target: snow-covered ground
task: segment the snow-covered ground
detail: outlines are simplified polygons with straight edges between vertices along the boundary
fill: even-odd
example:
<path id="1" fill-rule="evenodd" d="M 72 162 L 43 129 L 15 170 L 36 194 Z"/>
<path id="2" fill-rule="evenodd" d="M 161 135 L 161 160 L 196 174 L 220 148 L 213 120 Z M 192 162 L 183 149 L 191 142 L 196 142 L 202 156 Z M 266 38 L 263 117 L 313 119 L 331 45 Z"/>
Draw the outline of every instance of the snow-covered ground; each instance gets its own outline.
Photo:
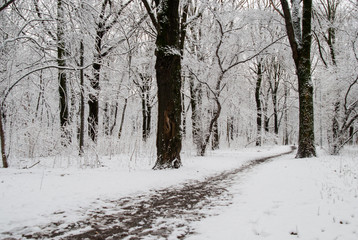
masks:
<path id="1" fill-rule="evenodd" d="M 224 207 L 217 207 L 209 212 L 210 216 L 200 221 L 191 223 L 196 234 L 189 236 L 188 239 L 255 239 L 340 239 L 349 240 L 358 239 L 358 150 L 353 150 L 337 157 L 327 156 L 322 152 L 318 158 L 306 159 L 295 159 L 293 154 L 278 158 L 237 176 L 237 183 L 229 188 L 233 196 L 232 205 Z M 246 149 L 235 151 L 220 151 L 209 153 L 208 157 L 193 157 L 183 156 L 183 167 L 177 170 L 154 171 L 150 169 L 153 163 L 148 157 L 137 157 L 135 163 L 128 163 L 132 156 L 114 156 L 100 159 L 102 167 L 93 169 L 70 167 L 59 168 L 48 159 L 30 169 L 0 169 L 0 237 L 8 236 L 7 232 L 13 234 L 40 231 L 35 227 L 60 220 L 63 214 L 53 214 L 66 212 L 66 218 L 61 220 L 71 222 L 78 220 L 82 217 L 79 212 L 103 204 L 103 200 L 117 199 L 123 197 L 148 192 L 152 189 L 161 189 L 193 180 L 202 180 L 209 176 L 222 171 L 237 168 L 251 160 L 288 151 L 288 147 Z"/>
<path id="2" fill-rule="evenodd" d="M 275 154 L 289 150 L 288 146 L 258 149 L 254 148 L 237 151 L 221 151 L 209 153 L 207 157 L 183 157 L 183 167 L 177 170 L 168 170 L 154 171 L 150 169 L 154 164 L 153 160 L 146 156 L 112 156 L 99 159 L 103 167 L 97 168 L 85 168 L 81 169 L 77 167 L 79 159 L 59 158 L 35 159 L 27 166 L 41 162 L 30 169 L 0 169 L 0 239 L 3 232 L 18 232 L 24 233 L 39 230 L 31 226 L 44 225 L 53 221 L 65 220 L 69 222 L 80 220 L 79 210 L 89 209 L 103 203 L 102 200 L 118 199 L 125 196 L 147 192 L 153 189 L 160 189 L 192 180 L 199 180 L 218 172 L 238 167 L 248 161 L 256 158 Z M 66 212 L 66 219 L 62 219 L 62 214 L 52 214 Z M 21 229 L 26 225 L 28 229 Z M 21 161 L 17 164 L 21 166 Z"/>
<path id="3" fill-rule="evenodd" d="M 358 240 L 358 157 L 357 150 L 352 153 L 345 153 L 341 156 L 328 156 L 321 152 L 319 158 L 303 159 L 295 159 L 293 155 L 281 157 L 267 164 L 260 165 L 243 178 L 238 179 L 238 184 L 233 186 L 231 190 L 234 194 L 234 203 L 225 209 L 217 209 L 217 215 L 192 224 L 198 233 L 187 239 L 194 240 L 207 239 L 240 239 L 245 240 L 264 239 L 281 240 L 295 239 L 314 240 L 318 239 L 323 240 Z"/>

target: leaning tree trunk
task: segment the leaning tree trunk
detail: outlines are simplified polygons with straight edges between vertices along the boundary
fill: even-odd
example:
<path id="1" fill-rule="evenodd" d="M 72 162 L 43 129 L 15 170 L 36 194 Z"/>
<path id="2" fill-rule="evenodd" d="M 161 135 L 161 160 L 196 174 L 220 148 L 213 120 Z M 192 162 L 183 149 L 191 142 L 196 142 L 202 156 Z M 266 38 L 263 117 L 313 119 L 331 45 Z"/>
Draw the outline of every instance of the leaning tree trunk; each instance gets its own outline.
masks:
<path id="1" fill-rule="evenodd" d="M 156 147 L 157 145 L 157 160 L 154 169 L 173 168 L 179 168 L 181 164 L 180 152 L 182 146 L 181 131 L 180 127 L 181 121 L 181 57 L 179 49 L 179 0 L 161 0 L 157 17 L 158 29 L 156 44 L 156 62 L 155 66 L 156 72 L 158 91 L 158 111 L 157 134 Z"/>
<path id="2" fill-rule="evenodd" d="M 118 134 L 118 139 L 120 139 L 122 135 L 123 128 L 125 117 L 126 110 L 128 102 L 128 98 L 125 98 L 124 103 L 124 104 L 121 116 L 121 120 Z"/>

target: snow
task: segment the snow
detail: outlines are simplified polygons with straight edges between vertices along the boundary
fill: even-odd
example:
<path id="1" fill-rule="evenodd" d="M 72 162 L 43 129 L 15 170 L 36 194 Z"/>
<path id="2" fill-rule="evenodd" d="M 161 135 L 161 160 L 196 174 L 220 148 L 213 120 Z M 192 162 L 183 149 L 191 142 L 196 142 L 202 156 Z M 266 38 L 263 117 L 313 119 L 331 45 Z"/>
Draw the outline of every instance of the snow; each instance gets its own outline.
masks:
<path id="1" fill-rule="evenodd" d="M 30 226 L 43 225 L 52 221 L 63 221 L 61 214 L 52 214 L 66 212 L 66 221 L 77 221 L 80 217 L 75 213 L 80 209 L 89 209 L 94 205 L 104 199 L 115 199 L 153 189 L 160 189 L 191 180 L 198 180 L 215 173 L 237 167 L 248 161 L 258 157 L 279 152 L 287 151 L 287 146 L 273 149 L 267 148 L 262 150 L 254 149 L 239 152 L 235 151 L 221 151 L 217 153 L 212 153 L 206 157 L 188 157 L 183 159 L 183 167 L 177 170 L 169 170 L 153 171 L 146 158 L 136 160 L 137 164 L 123 164 L 130 161 L 128 156 L 115 156 L 99 159 L 105 167 L 92 169 L 64 168 L 51 168 L 49 162 L 56 162 L 55 166 L 66 166 L 68 159 L 41 160 L 42 164 L 37 165 L 31 169 L 0 169 L 0 237 L 2 232 L 17 232 L 24 226 Z M 66 163 L 59 165 L 58 161 Z"/>
<path id="2" fill-rule="evenodd" d="M 237 183 L 228 189 L 234 195 L 230 206 L 217 204 L 213 209 L 202 209 L 209 215 L 200 221 L 190 223 L 194 233 L 185 239 L 237 239 L 240 235 L 240 239 L 358 239 L 358 155 L 356 150 L 341 156 L 328 156 L 321 152 L 319 158 L 303 159 L 295 159 L 293 154 L 284 156 L 237 175 Z M 235 150 L 224 150 L 211 152 L 205 157 L 183 156 L 183 167 L 177 170 L 152 171 L 145 157 L 130 167 L 122 162 L 124 156 L 115 156 L 100 159 L 104 167 L 92 169 L 64 168 L 52 168 L 39 164 L 30 169 L 0 169 L 0 239 L 12 233 L 14 237 L 30 232 L 40 231 L 39 227 L 56 221 L 69 222 L 81 220 L 79 212 L 92 209 L 107 200 L 116 199 L 137 194 L 145 194 L 154 189 L 161 189 L 193 180 L 202 180 L 213 174 L 239 167 L 251 160 L 288 151 L 288 147 L 264 147 Z M 183 219 L 158 219 L 154 227 L 160 228 L 163 224 L 181 226 L 173 232 L 169 239 L 173 239 L 184 234 L 188 228 Z"/>
<path id="3" fill-rule="evenodd" d="M 187 239 L 239 239 L 282 239 L 336 239 L 353 240 L 358 238 L 358 156 L 333 157 L 322 154 L 320 158 L 302 159 L 295 159 L 294 155 L 282 157 L 276 160 L 258 167 L 243 179 L 238 179 L 238 183 L 231 190 L 235 195 L 233 204 L 224 210 L 218 209 L 217 215 L 207 218 L 200 222 L 194 223 L 194 227 L 198 233 Z"/>

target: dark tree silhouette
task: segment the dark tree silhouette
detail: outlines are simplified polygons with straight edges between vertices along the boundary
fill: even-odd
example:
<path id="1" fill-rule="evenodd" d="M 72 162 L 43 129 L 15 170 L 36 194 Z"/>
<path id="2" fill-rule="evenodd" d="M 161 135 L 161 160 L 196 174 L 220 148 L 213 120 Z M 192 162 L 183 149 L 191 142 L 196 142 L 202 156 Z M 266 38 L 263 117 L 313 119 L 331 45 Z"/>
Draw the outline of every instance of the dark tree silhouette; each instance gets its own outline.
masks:
<path id="1" fill-rule="evenodd" d="M 181 90 L 181 59 L 184 39 L 185 37 L 185 24 L 180 24 L 179 7 L 179 0 L 155 0 L 156 17 L 147 0 L 142 1 L 157 31 L 156 46 L 156 63 L 155 65 L 158 91 L 158 107 L 157 138 L 156 142 L 157 150 L 157 160 L 154 169 L 175 168 L 179 168 L 181 164 L 180 152 L 182 147 L 181 124 L 181 111 L 182 107 Z M 187 14 L 187 7 L 184 7 L 182 22 L 185 22 Z"/>
<path id="2" fill-rule="evenodd" d="M 311 29 L 312 9 L 312 0 L 303 0 L 302 16 L 299 15 L 300 2 L 296 0 L 292 0 L 292 14 L 287 0 L 281 0 L 281 5 L 283 10 L 283 14 L 281 13 L 285 20 L 287 34 L 290 44 L 293 58 L 296 68 L 296 72 L 298 79 L 299 105 L 299 132 L 298 149 L 296 157 L 299 158 L 303 158 L 316 156 L 316 152 L 314 144 L 314 122 L 313 99 L 313 87 L 311 77 L 311 51 L 312 33 Z"/>

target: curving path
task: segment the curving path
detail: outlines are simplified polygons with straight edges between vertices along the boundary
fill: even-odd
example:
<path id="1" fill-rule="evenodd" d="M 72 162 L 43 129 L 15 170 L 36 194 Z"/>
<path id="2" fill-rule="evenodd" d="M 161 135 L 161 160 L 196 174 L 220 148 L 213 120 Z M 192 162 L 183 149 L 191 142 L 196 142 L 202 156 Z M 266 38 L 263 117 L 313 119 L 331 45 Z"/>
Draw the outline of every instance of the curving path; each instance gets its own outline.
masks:
<path id="1" fill-rule="evenodd" d="M 232 195 L 226 190 L 232 185 L 237 183 L 237 178 L 240 174 L 248 171 L 258 165 L 264 163 L 282 155 L 291 153 L 294 149 L 292 146 L 292 150 L 288 152 L 254 160 L 247 163 L 241 167 L 230 171 L 226 171 L 214 176 L 209 177 L 203 181 L 189 182 L 182 185 L 149 192 L 148 194 L 139 195 L 122 198 L 114 201 L 105 201 L 103 205 L 93 210 L 84 210 L 79 213 L 83 215 L 83 220 L 75 222 L 69 224 L 64 222 L 53 222 L 45 226 L 40 227 L 41 230 L 35 233 L 27 234 L 23 235 L 24 238 L 31 239 L 111 239 L 166 239 L 170 238 L 181 239 L 190 234 L 194 233 L 194 229 L 190 228 L 190 223 L 194 221 L 198 221 L 210 214 L 210 209 L 221 206 L 226 206 L 231 204 Z M 56 213 L 66 216 L 64 212 Z"/>

